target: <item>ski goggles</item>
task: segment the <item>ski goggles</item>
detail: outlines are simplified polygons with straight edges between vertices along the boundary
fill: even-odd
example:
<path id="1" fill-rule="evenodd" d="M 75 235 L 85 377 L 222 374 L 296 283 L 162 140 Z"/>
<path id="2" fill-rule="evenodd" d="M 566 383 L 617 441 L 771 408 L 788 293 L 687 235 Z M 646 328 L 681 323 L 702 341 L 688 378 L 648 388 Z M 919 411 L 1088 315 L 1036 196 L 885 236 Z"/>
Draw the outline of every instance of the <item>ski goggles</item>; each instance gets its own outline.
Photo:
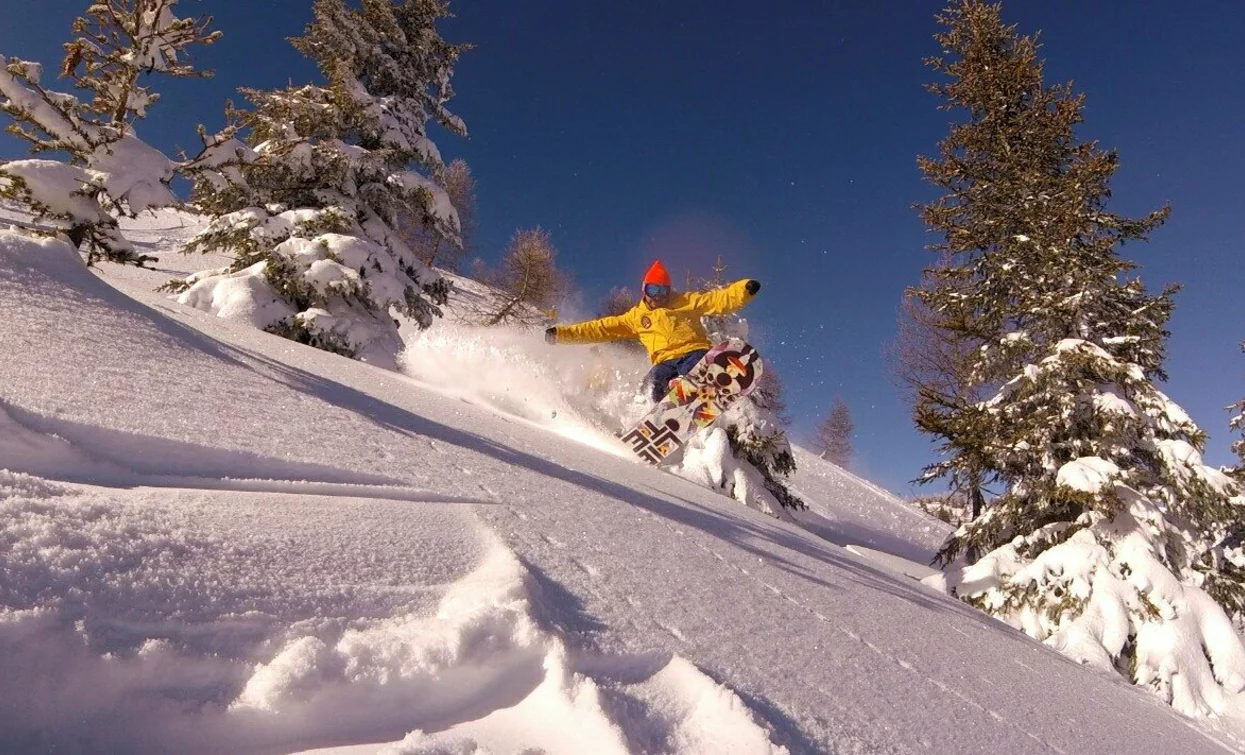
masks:
<path id="1" fill-rule="evenodd" d="M 669 294 L 671 289 L 670 286 L 654 283 L 644 284 L 643 290 L 645 295 L 651 298 L 658 299 L 663 298 Z"/>

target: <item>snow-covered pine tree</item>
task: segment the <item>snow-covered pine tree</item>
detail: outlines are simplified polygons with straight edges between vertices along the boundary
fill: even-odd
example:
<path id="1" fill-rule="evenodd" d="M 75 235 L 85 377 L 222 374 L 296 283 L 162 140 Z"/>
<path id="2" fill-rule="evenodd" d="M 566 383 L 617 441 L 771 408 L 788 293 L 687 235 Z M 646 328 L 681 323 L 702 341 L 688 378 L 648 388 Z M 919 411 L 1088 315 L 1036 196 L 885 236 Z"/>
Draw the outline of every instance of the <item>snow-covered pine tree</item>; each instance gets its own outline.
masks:
<path id="1" fill-rule="evenodd" d="M 1173 289 L 1151 296 L 1116 251 L 1121 243 L 1143 239 L 1168 216 L 1166 208 L 1137 221 L 1104 210 L 1117 155 L 1075 138 L 1084 100 L 1067 85 L 1045 86 L 1035 40 L 1002 23 L 1000 6 L 961 0 L 939 17 L 946 29 L 936 37 L 945 52 L 927 63 L 947 79 L 930 88 L 945 98 L 944 108 L 968 113 L 941 144 L 941 158 L 919 161 L 927 178 L 946 193 L 921 211 L 926 224 L 944 238 L 935 250 L 949 263 L 930 272 L 950 283 L 919 291 L 922 301 L 940 315 L 941 326 L 980 343 L 969 363 L 972 384 L 993 397 L 973 404 L 934 401 L 918 408 L 917 426 L 940 439 L 946 459 L 930 467 L 931 478 L 980 472 L 1003 488 L 981 517 L 957 530 L 940 551 L 948 590 L 1084 663 L 1120 671 L 1191 715 L 1220 709 L 1224 690 L 1245 689 L 1245 651 L 1228 618 L 1245 609 L 1245 581 L 1218 543 L 1242 512 L 1231 502 L 1237 487 L 1226 475 L 1201 463 L 1205 435 L 1159 388 Z M 966 546 L 989 551 L 977 564 L 963 569 L 953 562 Z"/>
<path id="2" fill-rule="evenodd" d="M 843 468 L 848 468 L 854 455 L 852 439 L 855 429 L 849 407 L 840 397 L 836 397 L 830 412 L 818 427 L 815 442 L 815 449 L 822 457 Z"/>
<path id="3" fill-rule="evenodd" d="M 0 163 L 0 196 L 26 206 L 49 233 L 63 234 L 86 255 L 88 265 L 101 260 L 142 265 L 147 259 L 118 231 L 117 214 L 133 215 L 149 209 L 178 203 L 169 185 L 179 165 L 137 137 L 134 124 L 159 97 L 144 81 L 153 72 L 176 77 L 211 75 L 192 66 L 185 51 L 194 44 L 212 44 L 221 34 L 209 30 L 211 18 L 180 19 L 172 12 L 177 0 L 104 0 L 91 3 L 85 15 L 76 19 L 61 70 L 83 97 L 47 89 L 41 82 L 43 70 L 41 64 L 0 56 L 0 110 L 14 120 L 6 130 L 30 143 L 32 152 L 65 154 L 69 160 L 29 159 Z"/>
<path id="4" fill-rule="evenodd" d="M 231 111 L 232 127 L 214 139 L 197 175 L 192 199 L 214 219 L 187 247 L 186 252 L 224 251 L 235 255 L 231 267 L 185 280 L 181 301 L 217 314 L 242 319 L 267 330 L 314 346 L 391 367 L 402 345 L 391 309 L 411 319 L 420 329 L 429 326 L 448 296 L 449 283 L 430 270 L 394 229 L 401 212 L 415 208 L 421 221 L 451 242 L 458 243 L 459 224 L 454 207 L 438 180 L 444 168 L 437 148 L 426 134 L 431 119 L 452 133 L 466 135 L 464 123 L 447 109 L 453 65 L 466 47 L 445 42 L 435 25 L 450 14 L 443 0 L 364 0 L 358 9 L 341 0 L 315 0 L 314 20 L 292 44 L 317 64 L 325 82 L 270 91 L 243 89 L 252 109 Z"/>

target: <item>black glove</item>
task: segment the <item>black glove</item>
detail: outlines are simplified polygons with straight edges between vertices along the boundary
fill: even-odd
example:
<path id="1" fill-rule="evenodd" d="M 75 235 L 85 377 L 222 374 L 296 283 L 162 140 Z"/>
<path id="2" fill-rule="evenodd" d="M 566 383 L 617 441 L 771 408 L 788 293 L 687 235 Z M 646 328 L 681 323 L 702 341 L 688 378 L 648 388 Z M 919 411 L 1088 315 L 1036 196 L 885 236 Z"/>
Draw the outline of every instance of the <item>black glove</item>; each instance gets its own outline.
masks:
<path id="1" fill-rule="evenodd" d="M 545 330 L 545 341 L 550 344 L 556 344 L 556 327 L 550 327 Z"/>
<path id="2" fill-rule="evenodd" d="M 759 281 L 755 280 L 748 280 L 745 286 L 745 291 L 750 295 L 755 295 L 759 291 L 760 287 Z"/>

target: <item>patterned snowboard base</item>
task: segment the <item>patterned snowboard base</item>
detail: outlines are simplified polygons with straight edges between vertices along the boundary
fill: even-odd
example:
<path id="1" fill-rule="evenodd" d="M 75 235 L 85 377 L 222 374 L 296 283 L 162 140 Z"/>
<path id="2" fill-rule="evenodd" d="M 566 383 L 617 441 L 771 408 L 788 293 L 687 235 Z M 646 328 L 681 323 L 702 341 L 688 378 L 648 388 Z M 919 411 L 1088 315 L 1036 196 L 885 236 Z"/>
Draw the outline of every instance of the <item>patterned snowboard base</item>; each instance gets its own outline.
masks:
<path id="1" fill-rule="evenodd" d="M 763 372 L 763 362 L 754 348 L 739 339 L 729 339 L 713 347 L 687 375 L 672 382 L 670 390 L 636 426 L 620 437 L 642 459 L 656 466 L 680 449 L 701 429 L 709 426 L 729 407 L 756 387 Z"/>

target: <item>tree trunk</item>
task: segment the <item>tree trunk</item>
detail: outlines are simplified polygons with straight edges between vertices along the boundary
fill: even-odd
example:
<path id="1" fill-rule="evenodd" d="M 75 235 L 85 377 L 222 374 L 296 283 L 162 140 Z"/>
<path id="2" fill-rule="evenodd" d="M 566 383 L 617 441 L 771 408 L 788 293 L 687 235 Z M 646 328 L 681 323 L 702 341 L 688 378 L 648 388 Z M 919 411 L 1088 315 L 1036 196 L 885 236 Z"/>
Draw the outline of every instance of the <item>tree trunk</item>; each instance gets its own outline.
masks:
<path id="1" fill-rule="evenodd" d="M 499 312 L 498 312 L 486 322 L 486 327 L 496 326 L 506 318 L 514 309 L 521 300 L 521 296 L 517 296 L 510 299 Z"/>
<path id="2" fill-rule="evenodd" d="M 971 508 L 971 521 L 976 521 L 980 516 L 984 508 L 985 503 L 981 488 L 980 475 L 974 473 L 972 477 L 970 494 Z M 966 551 L 966 559 L 969 564 L 975 564 L 979 559 L 980 555 L 978 549 L 975 545 L 970 545 Z"/>

